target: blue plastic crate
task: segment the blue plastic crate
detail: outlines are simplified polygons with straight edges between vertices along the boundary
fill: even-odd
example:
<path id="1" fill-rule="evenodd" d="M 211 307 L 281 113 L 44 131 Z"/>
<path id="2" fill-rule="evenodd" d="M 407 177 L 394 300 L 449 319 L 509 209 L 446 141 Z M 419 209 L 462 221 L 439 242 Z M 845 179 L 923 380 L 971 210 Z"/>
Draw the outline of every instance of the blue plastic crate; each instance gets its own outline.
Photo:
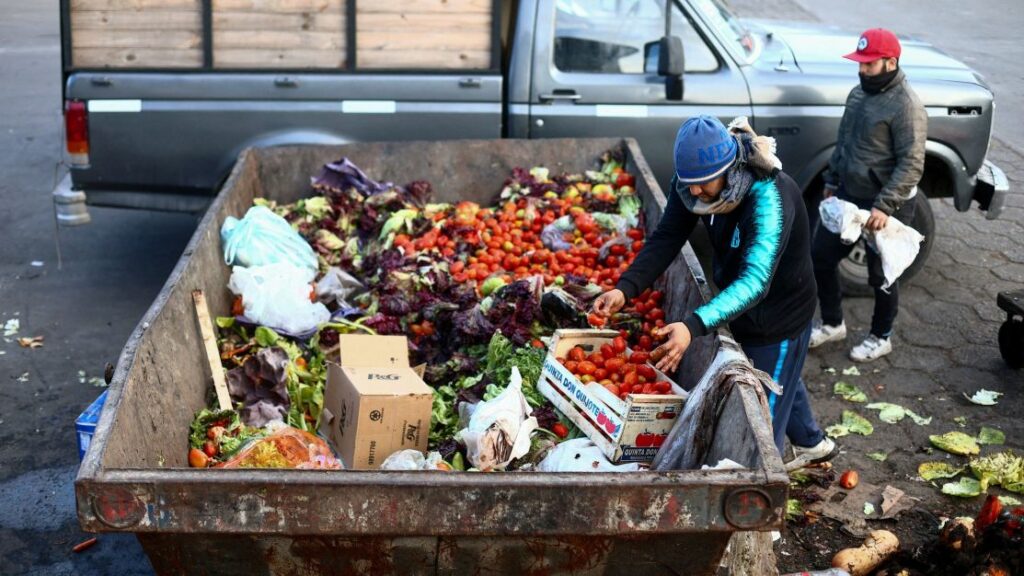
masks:
<path id="1" fill-rule="evenodd" d="M 104 403 L 106 399 L 108 390 L 104 390 L 79 416 L 75 422 L 75 428 L 78 441 L 78 449 L 80 461 L 82 460 L 89 446 L 95 431 Z"/>

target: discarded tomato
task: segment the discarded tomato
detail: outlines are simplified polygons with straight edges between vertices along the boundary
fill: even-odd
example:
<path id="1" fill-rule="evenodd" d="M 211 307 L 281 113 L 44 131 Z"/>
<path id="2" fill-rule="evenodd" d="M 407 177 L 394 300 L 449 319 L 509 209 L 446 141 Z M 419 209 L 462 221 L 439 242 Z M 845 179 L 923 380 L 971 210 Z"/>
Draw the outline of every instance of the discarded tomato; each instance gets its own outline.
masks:
<path id="1" fill-rule="evenodd" d="M 560 422 L 556 422 L 552 427 L 552 432 L 560 438 L 565 438 L 569 435 L 569 431 L 567 427 Z"/>
<path id="2" fill-rule="evenodd" d="M 859 474 L 854 470 L 847 470 L 840 476 L 840 486 L 847 490 L 855 488 L 859 481 Z"/>
<path id="3" fill-rule="evenodd" d="M 197 468 L 206 468 L 210 460 L 204 452 L 196 448 L 192 448 L 189 453 L 188 460 L 190 467 Z"/>

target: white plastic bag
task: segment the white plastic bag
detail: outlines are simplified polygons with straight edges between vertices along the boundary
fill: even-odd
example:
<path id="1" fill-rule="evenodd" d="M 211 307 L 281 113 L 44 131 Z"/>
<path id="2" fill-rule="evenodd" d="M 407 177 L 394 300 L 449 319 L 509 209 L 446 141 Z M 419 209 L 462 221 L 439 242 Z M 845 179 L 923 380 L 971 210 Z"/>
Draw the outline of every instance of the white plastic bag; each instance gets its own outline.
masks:
<path id="1" fill-rule="evenodd" d="M 318 259 L 312 248 L 291 226 L 285 219 L 264 206 L 252 206 L 241 220 L 231 217 L 226 218 L 221 229 L 221 235 L 225 264 L 248 267 L 261 266 L 284 262 L 316 273 L 318 266 Z"/>
<path id="2" fill-rule="evenodd" d="M 470 417 L 468 426 L 459 433 L 467 448 L 467 456 L 473 467 L 482 470 L 502 470 L 513 460 L 521 457 L 529 452 L 531 440 L 530 435 L 538 426 L 537 418 L 530 416 L 532 410 L 522 392 L 522 378 L 517 367 L 513 367 L 508 387 L 492 400 L 478 403 Z"/>
<path id="3" fill-rule="evenodd" d="M 233 293 L 242 297 L 246 317 L 256 323 L 295 334 L 309 331 L 330 320 L 330 312 L 323 303 L 310 301 L 311 284 L 315 274 L 313 270 L 297 267 L 285 261 L 274 264 L 246 268 L 239 266 L 234 266 L 228 287 Z"/>
<path id="4" fill-rule="evenodd" d="M 342 308 L 350 307 L 348 299 L 366 290 L 365 286 L 356 278 L 349 273 L 337 267 L 330 267 L 316 284 L 316 291 L 318 299 L 325 304 L 335 302 Z"/>
<path id="5" fill-rule="evenodd" d="M 540 462 L 537 469 L 544 472 L 634 472 L 639 470 L 640 466 L 636 463 L 617 465 L 612 464 L 592 441 L 586 438 L 578 438 L 560 443 Z"/>
<path id="6" fill-rule="evenodd" d="M 911 227 L 892 217 L 888 218 L 884 227 L 876 232 L 862 230 L 870 216 L 870 211 L 857 208 L 856 204 L 833 197 L 823 200 L 819 206 L 822 225 L 830 231 L 839 235 L 844 243 L 851 244 L 857 241 L 863 233 L 865 240 L 880 256 L 885 280 L 882 289 L 887 290 L 915 260 L 920 249 L 920 244 L 925 237 Z"/>
<path id="7" fill-rule="evenodd" d="M 886 280 L 881 289 L 887 290 L 915 260 L 920 250 L 920 245 L 925 237 L 917 231 L 894 218 L 889 218 L 885 226 L 880 230 L 868 237 L 868 241 L 873 243 L 881 258 L 884 276 Z"/>
<path id="8" fill-rule="evenodd" d="M 406 449 L 393 453 L 385 459 L 381 466 L 381 470 L 416 471 L 420 470 L 427 471 L 451 471 L 451 467 L 445 462 L 438 451 L 431 452 L 425 457 L 420 451 L 412 449 Z"/>
<path id="9" fill-rule="evenodd" d="M 840 235 L 842 241 L 846 244 L 851 244 L 857 241 L 861 235 L 862 229 L 871 213 L 860 209 L 853 203 L 841 200 L 834 195 L 822 201 L 818 206 L 822 224 L 827 230 Z"/>

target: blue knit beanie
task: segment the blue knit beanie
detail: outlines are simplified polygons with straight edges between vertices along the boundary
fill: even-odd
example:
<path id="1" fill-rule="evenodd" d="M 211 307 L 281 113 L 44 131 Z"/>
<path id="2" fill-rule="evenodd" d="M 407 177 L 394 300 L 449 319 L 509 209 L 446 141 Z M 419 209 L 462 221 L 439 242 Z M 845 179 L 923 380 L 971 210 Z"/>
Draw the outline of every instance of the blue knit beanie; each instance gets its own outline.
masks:
<path id="1" fill-rule="evenodd" d="M 689 119 L 683 123 L 677 134 L 674 146 L 675 169 L 678 180 L 681 184 L 700 184 L 713 180 L 726 172 L 736 158 L 737 144 L 724 125 L 716 118 L 705 114 Z"/>

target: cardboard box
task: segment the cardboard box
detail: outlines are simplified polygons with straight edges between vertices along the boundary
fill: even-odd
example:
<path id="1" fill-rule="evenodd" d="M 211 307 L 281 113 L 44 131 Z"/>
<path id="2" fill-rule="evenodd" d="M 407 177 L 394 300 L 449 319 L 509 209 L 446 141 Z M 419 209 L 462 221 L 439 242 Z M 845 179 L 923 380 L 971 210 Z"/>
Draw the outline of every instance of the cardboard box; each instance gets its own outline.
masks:
<path id="1" fill-rule="evenodd" d="M 407 339 L 403 336 L 353 335 L 340 335 L 339 347 L 340 363 L 329 362 L 324 398 L 324 413 L 320 431 L 330 441 L 348 469 L 376 470 L 390 454 L 403 449 L 426 451 L 430 425 L 433 391 L 409 365 Z"/>
<path id="2" fill-rule="evenodd" d="M 584 384 L 556 359 L 566 356 L 569 350 L 578 345 L 590 353 L 611 342 L 619 333 L 609 330 L 557 330 L 553 336 L 538 384 L 538 390 L 595 443 L 610 461 L 646 463 L 653 461 L 659 448 L 680 415 L 688 393 L 659 371 L 659 379 L 668 380 L 672 385 L 672 395 L 629 394 L 625 402 L 596 382 Z"/>
<path id="3" fill-rule="evenodd" d="M 78 417 L 75 422 L 75 426 L 78 443 L 78 451 L 80 460 L 82 460 L 89 446 L 94 435 L 103 406 L 107 397 L 108 390 L 104 390 Z"/>

